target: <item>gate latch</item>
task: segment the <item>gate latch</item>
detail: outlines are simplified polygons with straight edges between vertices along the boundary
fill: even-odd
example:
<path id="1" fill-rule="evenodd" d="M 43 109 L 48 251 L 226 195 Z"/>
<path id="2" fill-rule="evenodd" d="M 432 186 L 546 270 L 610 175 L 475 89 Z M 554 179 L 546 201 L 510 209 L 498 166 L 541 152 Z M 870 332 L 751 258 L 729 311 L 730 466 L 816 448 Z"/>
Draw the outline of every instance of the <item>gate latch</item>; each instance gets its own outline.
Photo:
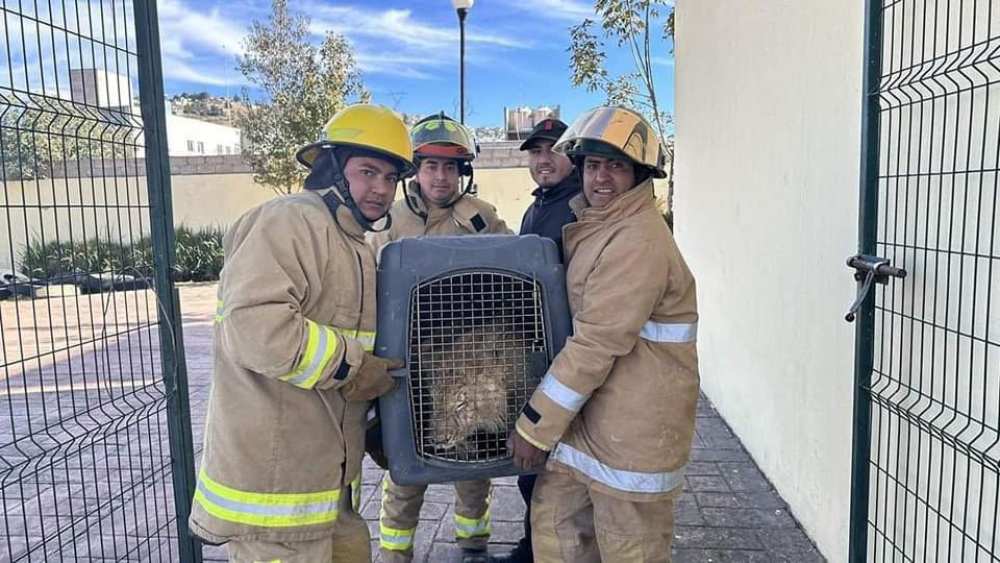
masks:
<path id="1" fill-rule="evenodd" d="M 890 260 L 876 256 L 858 254 L 849 258 L 847 262 L 847 266 L 855 269 L 854 277 L 856 281 L 864 283 L 859 289 L 857 297 L 845 317 L 846 322 L 854 322 L 856 314 L 871 289 L 873 282 L 886 285 L 890 276 L 901 279 L 906 278 L 907 272 L 903 269 L 891 266 Z"/>

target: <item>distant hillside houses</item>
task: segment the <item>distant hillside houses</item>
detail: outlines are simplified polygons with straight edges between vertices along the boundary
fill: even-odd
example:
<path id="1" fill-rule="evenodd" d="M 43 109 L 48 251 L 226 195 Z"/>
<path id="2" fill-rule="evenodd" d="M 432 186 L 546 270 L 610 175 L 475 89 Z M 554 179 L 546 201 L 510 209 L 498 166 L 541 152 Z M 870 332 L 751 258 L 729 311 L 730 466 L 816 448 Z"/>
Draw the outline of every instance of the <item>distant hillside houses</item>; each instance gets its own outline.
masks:
<path id="1" fill-rule="evenodd" d="M 236 114 L 246 106 L 238 96 L 213 96 L 206 92 L 192 93 L 183 92 L 167 98 L 173 115 L 188 117 L 230 126 L 234 123 Z"/>

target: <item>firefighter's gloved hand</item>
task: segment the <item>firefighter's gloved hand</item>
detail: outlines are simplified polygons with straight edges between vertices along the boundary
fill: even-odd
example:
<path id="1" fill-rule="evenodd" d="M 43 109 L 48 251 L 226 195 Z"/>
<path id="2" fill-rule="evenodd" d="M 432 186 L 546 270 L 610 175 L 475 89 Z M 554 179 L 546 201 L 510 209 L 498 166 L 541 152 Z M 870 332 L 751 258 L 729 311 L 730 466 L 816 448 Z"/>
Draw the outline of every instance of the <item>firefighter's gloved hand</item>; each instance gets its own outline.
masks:
<path id="1" fill-rule="evenodd" d="M 398 359 L 390 359 L 378 357 L 366 352 L 360 364 L 356 369 L 356 373 L 341 387 L 341 394 L 349 401 L 369 401 L 391 390 L 395 384 L 393 377 L 389 374 L 389 370 L 404 367 L 405 361 Z"/>

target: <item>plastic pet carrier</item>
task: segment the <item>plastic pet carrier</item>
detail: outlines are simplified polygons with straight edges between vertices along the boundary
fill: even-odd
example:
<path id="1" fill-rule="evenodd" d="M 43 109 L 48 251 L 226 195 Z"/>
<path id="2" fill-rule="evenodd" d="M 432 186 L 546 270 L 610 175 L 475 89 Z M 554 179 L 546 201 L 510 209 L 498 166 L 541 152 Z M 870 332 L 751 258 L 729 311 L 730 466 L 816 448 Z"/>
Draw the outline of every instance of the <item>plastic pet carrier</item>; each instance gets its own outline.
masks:
<path id="1" fill-rule="evenodd" d="M 377 356 L 403 358 L 407 367 L 393 372 L 400 384 L 379 400 L 383 444 L 393 482 L 410 485 L 494 477 L 517 474 L 505 444 L 518 416 L 571 331 L 564 275 L 555 243 L 537 236 L 482 235 L 478 236 L 408 238 L 383 247 L 378 274 L 378 311 Z"/>

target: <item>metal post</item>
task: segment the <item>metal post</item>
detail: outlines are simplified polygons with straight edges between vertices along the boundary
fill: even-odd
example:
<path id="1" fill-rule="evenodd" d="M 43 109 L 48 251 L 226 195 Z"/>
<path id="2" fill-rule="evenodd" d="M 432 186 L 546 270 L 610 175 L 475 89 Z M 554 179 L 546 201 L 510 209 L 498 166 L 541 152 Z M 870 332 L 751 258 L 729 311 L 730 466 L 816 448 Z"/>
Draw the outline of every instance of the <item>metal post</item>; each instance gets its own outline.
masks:
<path id="1" fill-rule="evenodd" d="M 184 563 L 200 563 L 202 559 L 200 542 L 189 533 L 188 522 L 194 490 L 193 440 L 191 433 L 186 366 L 183 353 L 183 338 L 179 299 L 170 276 L 174 263 L 174 235 L 170 176 L 156 0 L 137 0 L 134 4 L 138 46 L 139 88 L 145 143 L 145 163 L 150 206 L 151 237 L 154 251 L 155 285 L 158 307 L 162 377 L 167 399 L 167 417 L 172 463 L 173 489 L 178 538 L 179 560 Z"/>
<path id="2" fill-rule="evenodd" d="M 871 416 L 870 390 L 874 349 L 874 302 L 875 292 L 871 290 L 863 303 L 857 318 L 855 345 L 854 419 L 849 549 L 849 562 L 863 563 L 867 557 L 868 525 L 870 478 Z M 866 9 L 862 114 L 861 165 L 860 175 L 859 254 L 875 255 L 876 248 L 878 196 L 879 141 L 880 113 L 879 97 L 880 93 L 882 36 L 882 0 L 866 0 Z"/>
<path id="3" fill-rule="evenodd" d="M 464 98 L 464 59 L 465 41 L 464 24 L 467 13 L 467 8 L 459 8 L 457 11 L 460 24 L 460 123 L 464 124 L 465 111 Z"/>

